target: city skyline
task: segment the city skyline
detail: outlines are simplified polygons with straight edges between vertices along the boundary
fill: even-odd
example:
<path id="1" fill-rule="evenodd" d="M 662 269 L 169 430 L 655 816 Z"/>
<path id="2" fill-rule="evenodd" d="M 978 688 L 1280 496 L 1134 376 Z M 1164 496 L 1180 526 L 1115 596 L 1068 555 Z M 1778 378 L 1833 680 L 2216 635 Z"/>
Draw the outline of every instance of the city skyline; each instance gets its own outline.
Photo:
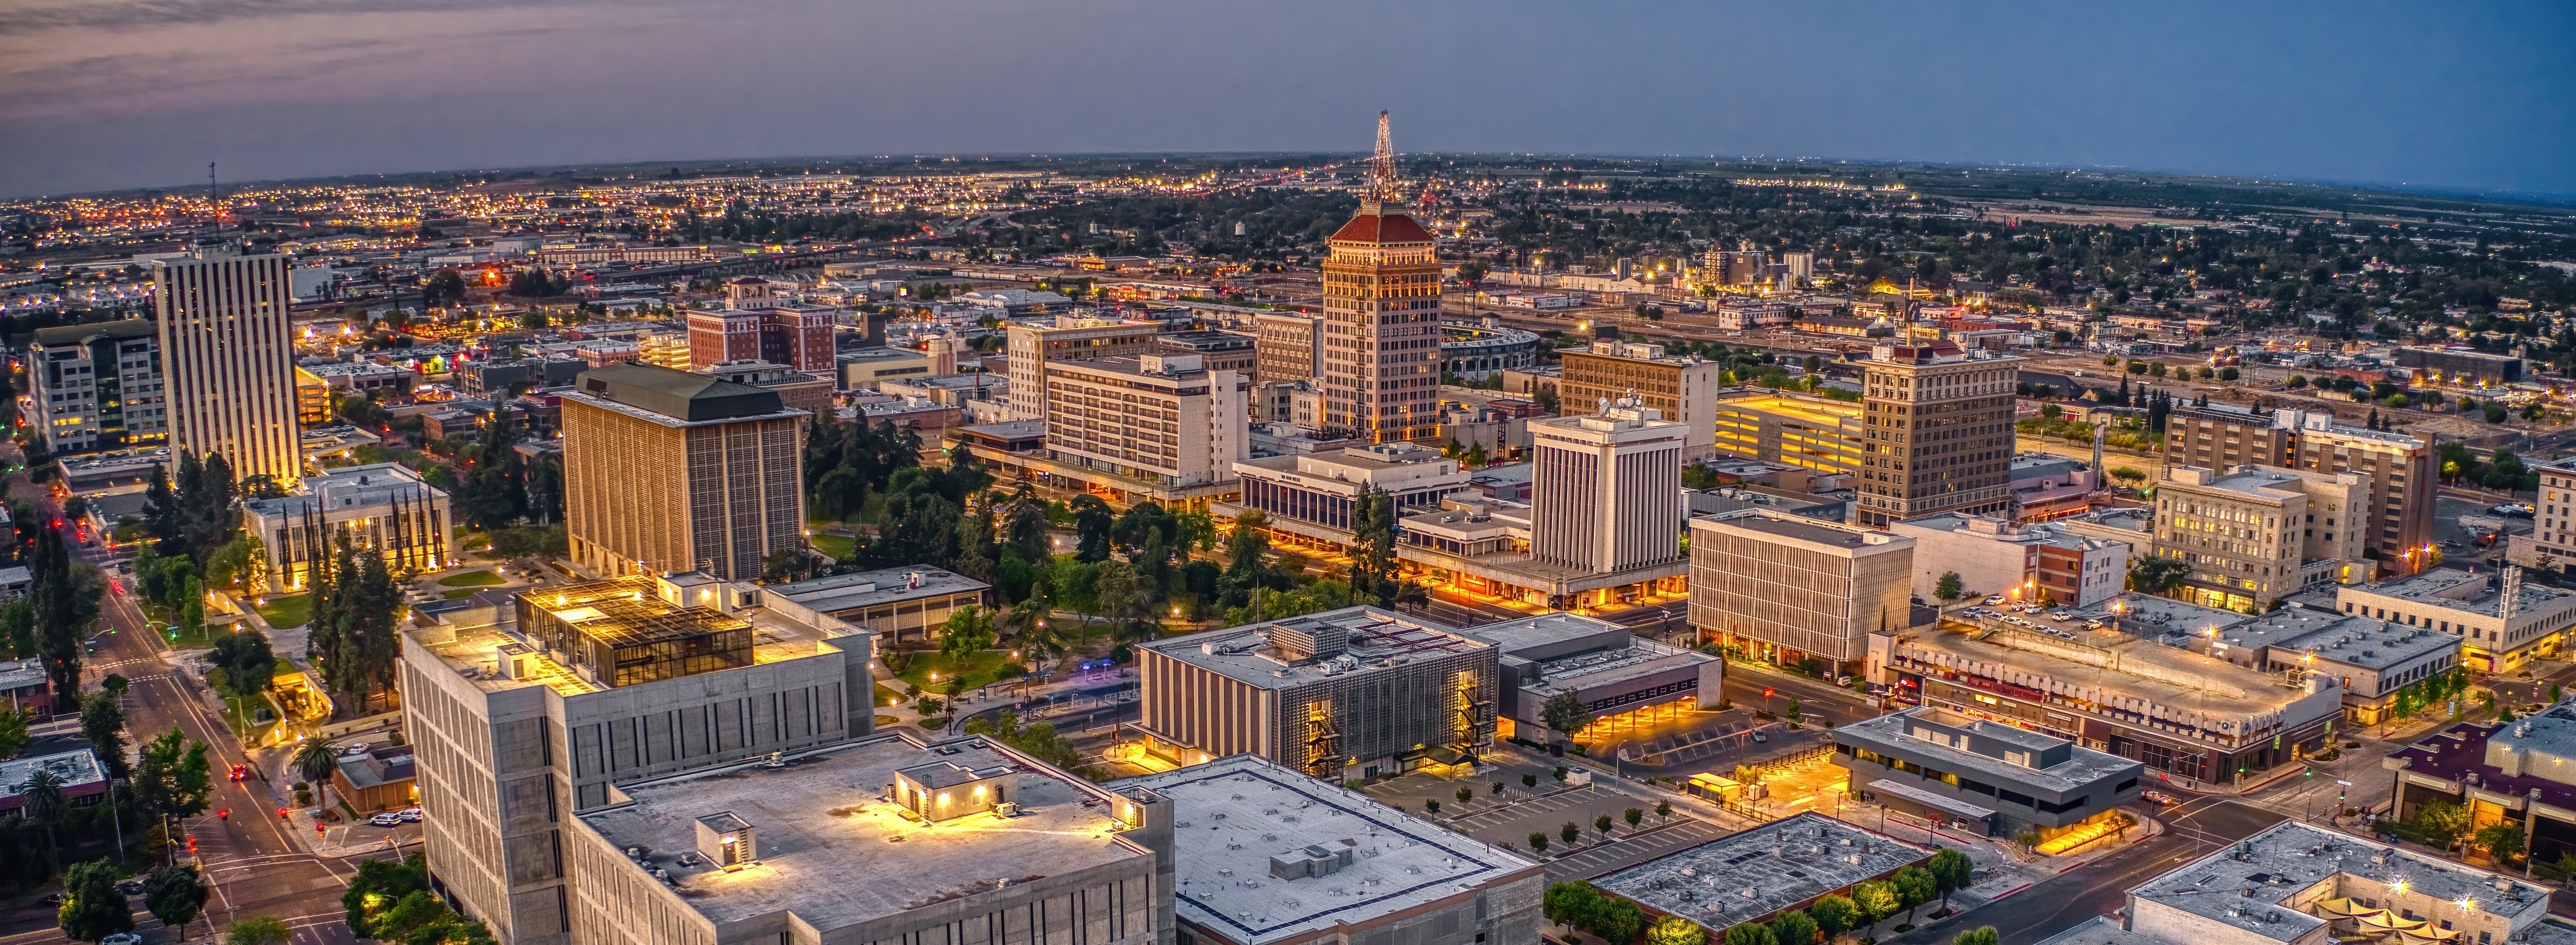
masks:
<path id="1" fill-rule="evenodd" d="M 242 181 L 637 161 L 761 160 L 804 156 L 1351 152 L 1351 116 L 1394 109 L 1412 152 L 1808 157 L 1869 162 L 2014 163 L 2539 194 L 2576 195 L 2576 173 L 2556 159 L 2576 133 L 2562 109 L 2570 82 L 2545 37 L 2570 32 L 2569 11 L 2538 4 L 2432 14 L 2399 6 L 2016 14 L 1981 10 L 1929 21 L 1745 6 L 1713 7 L 1573 24 L 1525 7 L 1349 11 L 1395 27 L 1317 47 L 1297 37 L 1333 11 L 1175 10 L 1147 2 L 1073 14 L 973 4 L 929 10 L 771 6 L 744 16 L 652 7 L 606 22 L 581 3 L 391 3 L 325 12 L 297 3 L 33 6 L 0 15 L 0 48 L 17 95 L 0 107 L 0 196 L 195 184 L 209 161 Z M 694 50 L 749 44 L 804 64 L 807 73 L 785 83 L 767 72 L 653 64 Z M 1150 90 L 1191 121 L 1063 104 L 1031 90 L 1070 80 L 1070 88 Z M 970 69 L 947 43 L 878 43 L 901 35 L 972 36 L 992 55 Z M 1850 35 L 1850 22 L 1902 24 L 1903 33 Z M 696 129 L 674 137 L 667 122 L 681 115 Z M 2473 94 L 2449 77 L 2481 76 Z"/>

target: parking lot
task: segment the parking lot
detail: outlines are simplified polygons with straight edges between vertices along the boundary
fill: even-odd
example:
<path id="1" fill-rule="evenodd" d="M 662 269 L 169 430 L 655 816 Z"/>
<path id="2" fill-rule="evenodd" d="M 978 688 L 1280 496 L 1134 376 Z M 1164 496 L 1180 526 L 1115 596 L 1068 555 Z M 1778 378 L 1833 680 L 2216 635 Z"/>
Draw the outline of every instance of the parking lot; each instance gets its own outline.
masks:
<path id="1" fill-rule="evenodd" d="M 1553 779 L 1554 766 L 1517 762 L 1491 766 L 1473 778 L 1450 779 L 1418 774 L 1389 780 L 1366 788 L 1370 796 L 1413 813 L 1429 816 L 1479 840 L 1528 854 L 1532 832 L 1546 835 L 1550 882 L 1595 876 L 1731 833 L 1732 829 L 1693 818 L 1678 806 L 1667 817 L 1655 814 L 1656 802 L 1607 786 L 1566 787 Z M 1560 833 L 1567 822 L 1577 827 L 1577 840 L 1569 845 Z M 1455 792 L 1464 786 L 1473 790 L 1473 799 L 1461 808 Z M 1631 808 L 1640 812 L 1640 822 L 1633 829 L 1624 817 Z M 1612 829 L 1604 834 L 1595 820 L 1605 815 L 1611 818 Z M 1441 813 L 1427 815 L 1425 801 L 1441 801 Z M 1536 787 L 1524 786 L 1523 777 L 1536 777 Z M 1491 788 L 1498 781 L 1506 786 L 1499 796 Z"/>

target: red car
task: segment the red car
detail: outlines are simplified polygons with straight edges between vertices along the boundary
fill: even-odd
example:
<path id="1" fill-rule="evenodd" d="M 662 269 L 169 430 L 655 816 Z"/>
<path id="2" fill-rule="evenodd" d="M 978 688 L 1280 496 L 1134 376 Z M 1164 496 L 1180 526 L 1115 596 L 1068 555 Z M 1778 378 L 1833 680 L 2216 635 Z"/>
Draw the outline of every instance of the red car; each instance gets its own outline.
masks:
<path id="1" fill-rule="evenodd" d="M 248 776 L 247 765 L 236 763 L 230 766 L 228 777 L 233 781 L 237 782 L 246 780 Z"/>

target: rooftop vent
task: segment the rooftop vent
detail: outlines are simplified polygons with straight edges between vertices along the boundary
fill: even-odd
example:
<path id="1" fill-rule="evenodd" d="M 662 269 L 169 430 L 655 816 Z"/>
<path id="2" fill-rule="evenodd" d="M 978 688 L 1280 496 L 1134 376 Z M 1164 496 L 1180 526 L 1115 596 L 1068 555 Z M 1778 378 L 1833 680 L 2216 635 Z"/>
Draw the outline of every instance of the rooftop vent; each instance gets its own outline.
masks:
<path id="1" fill-rule="evenodd" d="M 1290 880 L 1330 875 L 1350 865 L 1353 860 L 1353 849 L 1347 846 L 1329 847 L 1323 844 L 1316 844 L 1270 857 L 1270 873 L 1275 878 Z"/>
<path id="2" fill-rule="evenodd" d="M 728 811 L 697 818 L 696 825 L 697 852 L 717 867 L 727 869 L 738 868 L 756 859 L 755 831 L 750 823 Z"/>
<path id="3" fill-rule="evenodd" d="M 1300 660 L 1341 655 L 1348 650 L 1349 631 L 1346 627 L 1320 621 L 1300 621 L 1274 624 L 1269 632 L 1272 645 L 1280 651 L 1282 656 L 1290 660 Z"/>

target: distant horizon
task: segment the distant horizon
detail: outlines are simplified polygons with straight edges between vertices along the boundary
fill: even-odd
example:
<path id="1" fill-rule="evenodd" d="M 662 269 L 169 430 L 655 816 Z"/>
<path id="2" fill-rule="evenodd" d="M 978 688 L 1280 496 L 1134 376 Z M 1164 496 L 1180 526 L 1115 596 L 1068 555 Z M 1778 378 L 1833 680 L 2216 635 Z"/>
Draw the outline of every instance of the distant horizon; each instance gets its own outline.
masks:
<path id="1" fill-rule="evenodd" d="M 2527 195 L 2576 195 L 2576 80 L 2562 41 L 2576 32 L 2576 5 L 2520 0 L 2469 6 L 2394 0 L 2249 4 L 2189 0 L 2143 8 L 1987 3 L 1937 12 L 1882 0 L 1833 7 L 1727 2 L 1670 7 L 1611 3 L 1576 9 L 1511 0 L 1392 5 L 1330 0 L 1290 7 L 1123 0 L 1069 6 L 1029 0 L 752 0 L 723 6 L 649 0 L 23 0 L 0 14 L 0 199 L 191 185 L 210 160 L 250 181 L 625 163 L 642 154 L 690 163 L 825 154 L 1268 154 L 1367 148 L 1378 110 L 1392 110 L 1396 148 L 1416 152 L 1618 155 L 1874 155 L 1867 162 L 2110 169 Z"/>

